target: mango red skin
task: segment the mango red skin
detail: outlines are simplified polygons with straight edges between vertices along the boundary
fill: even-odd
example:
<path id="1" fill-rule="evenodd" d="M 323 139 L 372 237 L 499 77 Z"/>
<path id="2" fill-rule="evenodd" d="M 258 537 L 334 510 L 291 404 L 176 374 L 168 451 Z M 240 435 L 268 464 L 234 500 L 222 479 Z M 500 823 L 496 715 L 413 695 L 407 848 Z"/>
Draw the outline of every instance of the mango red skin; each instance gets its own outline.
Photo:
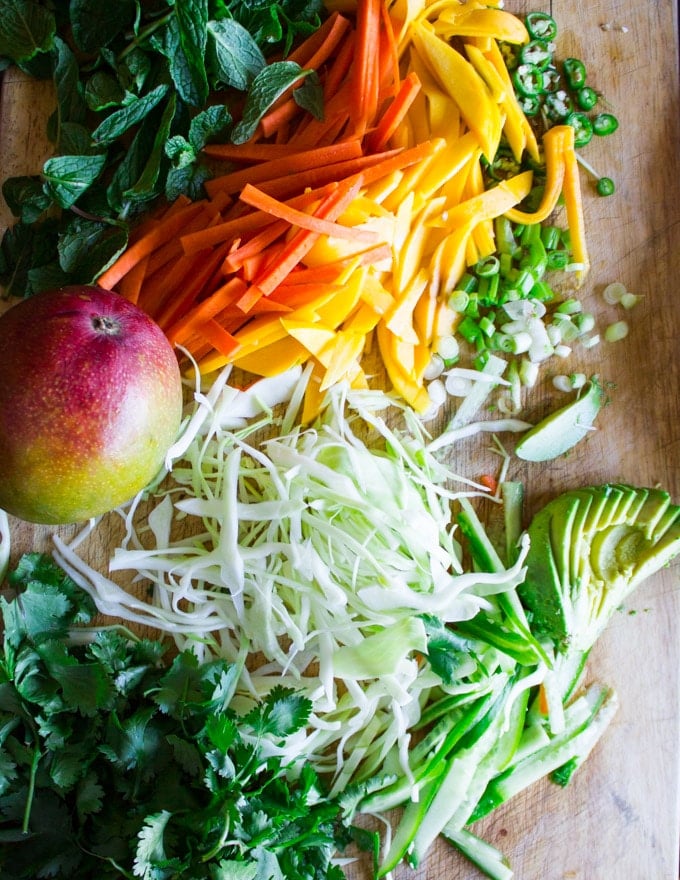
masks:
<path id="1" fill-rule="evenodd" d="M 38 294 L 11 307 L 0 318 L 0 508 L 13 515 L 35 523 L 56 524 L 84 521 L 125 503 L 156 476 L 179 429 L 182 409 L 181 377 L 176 356 L 163 332 L 144 312 L 116 293 L 87 285 Z M 103 322 L 110 332 L 100 329 Z"/>

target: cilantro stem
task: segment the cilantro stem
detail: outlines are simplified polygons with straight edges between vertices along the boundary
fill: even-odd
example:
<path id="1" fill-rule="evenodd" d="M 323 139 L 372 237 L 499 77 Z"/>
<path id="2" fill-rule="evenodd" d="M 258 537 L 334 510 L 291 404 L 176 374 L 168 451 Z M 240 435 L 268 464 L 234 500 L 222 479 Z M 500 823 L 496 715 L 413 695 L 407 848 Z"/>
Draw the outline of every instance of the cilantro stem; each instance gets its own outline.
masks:
<path id="1" fill-rule="evenodd" d="M 224 847 L 228 837 L 231 826 L 230 818 L 229 814 L 225 812 L 224 817 L 224 823 L 222 831 L 219 838 L 213 847 L 206 853 L 202 857 L 202 862 L 207 862 L 217 856 Z"/>
<path id="2" fill-rule="evenodd" d="M 28 783 L 28 789 L 22 824 L 22 833 L 28 834 L 30 818 L 35 790 L 38 765 L 42 756 L 38 743 L 36 743 L 31 762 L 30 773 Z"/>

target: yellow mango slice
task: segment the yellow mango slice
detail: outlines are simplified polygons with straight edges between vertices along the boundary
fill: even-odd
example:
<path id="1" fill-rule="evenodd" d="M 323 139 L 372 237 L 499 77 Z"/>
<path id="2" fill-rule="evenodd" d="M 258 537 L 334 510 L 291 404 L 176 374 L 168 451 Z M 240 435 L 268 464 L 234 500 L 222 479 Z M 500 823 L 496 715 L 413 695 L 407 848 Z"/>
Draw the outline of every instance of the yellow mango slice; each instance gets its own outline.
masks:
<path id="1" fill-rule="evenodd" d="M 428 27 L 421 24 L 413 29 L 412 38 L 415 47 L 442 87 L 458 105 L 462 116 L 470 130 L 474 132 L 477 137 L 480 148 L 487 159 L 492 161 L 497 151 L 502 129 L 502 119 L 498 106 L 493 99 L 486 84 L 469 61 Z"/>

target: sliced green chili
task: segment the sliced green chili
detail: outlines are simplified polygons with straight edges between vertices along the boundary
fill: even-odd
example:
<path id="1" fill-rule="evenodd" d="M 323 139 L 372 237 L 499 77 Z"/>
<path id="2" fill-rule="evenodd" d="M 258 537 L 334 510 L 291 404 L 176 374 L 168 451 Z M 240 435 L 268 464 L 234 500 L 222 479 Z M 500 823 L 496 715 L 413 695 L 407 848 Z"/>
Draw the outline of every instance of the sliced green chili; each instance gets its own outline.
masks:
<path id="1" fill-rule="evenodd" d="M 618 120 L 613 114 L 607 113 L 600 113 L 594 117 L 592 121 L 593 131 L 596 135 L 605 136 L 613 133 L 618 127 Z"/>
<path id="2" fill-rule="evenodd" d="M 615 193 L 615 185 L 613 180 L 608 177 L 601 177 L 597 182 L 596 187 L 597 193 L 601 196 L 609 196 Z"/>
<path id="3" fill-rule="evenodd" d="M 593 124 L 587 115 L 582 112 L 576 111 L 569 114 L 565 119 L 565 123 L 572 126 L 575 130 L 575 135 L 574 142 L 576 147 L 582 147 L 586 145 L 591 141 L 593 134 Z"/>
<path id="4" fill-rule="evenodd" d="M 596 105 L 598 101 L 598 94 L 591 86 L 584 86 L 576 91 L 575 96 L 577 105 L 581 110 L 588 111 L 592 110 Z"/>
<path id="5" fill-rule="evenodd" d="M 551 63 L 553 55 L 551 50 L 545 41 L 538 39 L 534 39 L 523 46 L 520 52 L 520 64 L 533 64 L 543 71 Z"/>
<path id="6" fill-rule="evenodd" d="M 554 39 L 557 33 L 557 25 L 555 19 L 549 14 L 542 12 L 532 12 L 527 15 L 525 19 L 525 23 L 529 34 L 532 39 L 541 39 L 546 41 L 550 41 Z"/>
<path id="7" fill-rule="evenodd" d="M 527 63 L 519 65 L 517 69 L 513 72 L 513 81 L 516 88 L 520 95 L 528 97 L 534 97 L 539 95 L 543 90 L 543 73 L 536 65 Z"/>
<path id="8" fill-rule="evenodd" d="M 548 94 L 545 99 L 544 105 L 547 116 L 553 122 L 562 122 L 573 110 L 573 105 L 569 95 L 565 90 L 561 89 L 553 93 Z"/>
<path id="9" fill-rule="evenodd" d="M 560 72 L 553 64 L 549 65 L 542 71 L 543 75 L 543 91 L 547 93 L 555 92 L 562 87 L 562 78 Z"/>
<path id="10" fill-rule="evenodd" d="M 534 117 L 539 113 L 541 105 L 540 101 L 537 95 L 523 95 L 519 97 L 519 103 L 524 114 L 528 117 Z"/>
<path id="11" fill-rule="evenodd" d="M 576 90 L 582 88 L 586 84 L 587 73 L 585 65 L 580 59 L 572 58 L 566 58 L 563 63 L 563 67 L 564 73 L 567 83 L 572 90 Z"/>

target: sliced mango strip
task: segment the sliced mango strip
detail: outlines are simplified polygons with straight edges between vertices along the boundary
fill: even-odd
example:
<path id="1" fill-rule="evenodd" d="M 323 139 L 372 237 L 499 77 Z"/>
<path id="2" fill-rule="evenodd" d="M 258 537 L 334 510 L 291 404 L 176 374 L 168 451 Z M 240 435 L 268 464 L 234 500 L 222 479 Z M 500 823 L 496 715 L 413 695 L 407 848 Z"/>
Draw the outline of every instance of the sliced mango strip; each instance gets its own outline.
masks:
<path id="1" fill-rule="evenodd" d="M 489 161 L 493 161 L 497 151 L 502 129 L 502 119 L 498 106 L 493 99 L 486 84 L 469 61 L 445 41 L 436 35 L 429 26 L 421 24 L 414 28 L 412 34 L 413 44 L 445 92 L 447 92 L 460 109 L 461 114 L 469 128 L 476 134 L 481 151 Z"/>

